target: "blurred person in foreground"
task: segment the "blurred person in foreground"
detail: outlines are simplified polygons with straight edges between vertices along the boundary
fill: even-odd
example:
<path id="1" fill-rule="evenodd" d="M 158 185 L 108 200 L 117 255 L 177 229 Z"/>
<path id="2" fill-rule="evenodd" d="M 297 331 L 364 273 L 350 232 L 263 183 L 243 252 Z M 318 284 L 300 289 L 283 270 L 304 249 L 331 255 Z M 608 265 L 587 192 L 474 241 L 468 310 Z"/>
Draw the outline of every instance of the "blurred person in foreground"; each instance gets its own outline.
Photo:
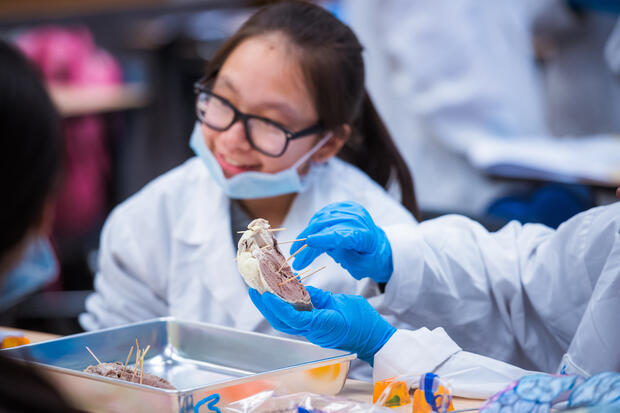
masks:
<path id="1" fill-rule="evenodd" d="M 57 272 L 57 265 L 47 237 L 51 229 L 55 210 L 55 194 L 59 181 L 62 159 L 62 143 L 60 131 L 60 119 L 34 67 L 17 50 L 0 41 L 0 123 L 2 127 L 2 143 L 4 158 L 0 165 L 0 182 L 4 196 L 0 213 L 0 289 L 10 274 L 27 261 L 39 270 L 53 273 Z M 13 361 L 3 356 L 0 351 L 0 412 L 69 412 L 74 411 L 50 383 L 31 367 Z"/>

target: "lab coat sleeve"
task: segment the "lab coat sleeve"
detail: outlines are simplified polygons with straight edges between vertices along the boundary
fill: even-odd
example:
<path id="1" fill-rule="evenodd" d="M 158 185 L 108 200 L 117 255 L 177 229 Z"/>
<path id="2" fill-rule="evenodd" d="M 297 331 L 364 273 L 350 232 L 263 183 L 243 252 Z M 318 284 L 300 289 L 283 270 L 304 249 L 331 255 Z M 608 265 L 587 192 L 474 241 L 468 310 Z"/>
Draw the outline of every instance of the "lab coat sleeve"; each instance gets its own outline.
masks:
<path id="1" fill-rule="evenodd" d="M 620 323 L 619 319 L 620 313 L 620 225 L 608 225 L 610 236 L 616 239 L 609 250 L 603 249 L 598 252 L 602 255 L 608 257 L 605 261 L 601 274 L 596 283 L 587 307 L 567 352 L 563 357 L 559 372 L 566 374 L 579 374 L 588 376 L 607 371 L 620 371 Z"/>
<path id="2" fill-rule="evenodd" d="M 377 381 L 399 376 L 407 375 L 418 376 L 432 371 L 450 384 L 453 395 L 472 398 L 487 398 L 500 391 L 513 381 L 517 380 L 530 372 L 497 360 L 464 351 L 450 338 L 442 328 L 437 328 L 431 331 L 426 328 L 422 328 L 414 331 L 399 329 L 375 356 L 374 361 L 373 380 Z"/>
<path id="3" fill-rule="evenodd" d="M 620 226 L 620 202 L 612 205 L 592 209 L 570 219 L 555 231 L 542 225 L 510 223 L 496 233 L 490 233 L 477 223 L 463 216 L 446 216 L 424 222 L 416 227 L 385 228 L 392 247 L 395 270 L 387 285 L 381 312 L 399 328 L 442 327 L 463 349 L 507 362 L 528 369 L 554 372 L 572 340 L 599 278 L 604 275 L 617 276 L 619 267 L 610 264 L 617 261 L 618 233 Z"/>
<path id="4" fill-rule="evenodd" d="M 139 225 L 139 215 L 134 214 L 136 205 L 131 203 L 117 208 L 111 215 L 103 228 L 99 256 L 99 267 L 95 280 L 95 292 L 86 300 L 86 312 L 80 315 L 79 320 L 83 328 L 90 330 L 105 328 L 150 319 L 167 315 L 166 290 L 165 284 L 155 276 L 159 273 L 157 254 L 149 254 L 152 238 L 140 237 L 136 229 Z"/>

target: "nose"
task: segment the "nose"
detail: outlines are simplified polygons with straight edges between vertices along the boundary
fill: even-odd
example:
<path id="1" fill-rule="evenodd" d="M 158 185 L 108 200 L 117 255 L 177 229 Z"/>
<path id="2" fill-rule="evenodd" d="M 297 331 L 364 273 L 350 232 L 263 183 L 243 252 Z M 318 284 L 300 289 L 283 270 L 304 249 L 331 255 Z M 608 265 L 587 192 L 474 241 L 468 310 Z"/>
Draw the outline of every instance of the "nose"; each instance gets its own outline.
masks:
<path id="1" fill-rule="evenodd" d="M 246 133 L 244 125 L 242 121 L 238 119 L 230 128 L 225 131 L 221 132 L 219 138 L 221 140 L 221 144 L 229 151 L 243 152 L 248 151 L 252 149 L 246 137 Z"/>

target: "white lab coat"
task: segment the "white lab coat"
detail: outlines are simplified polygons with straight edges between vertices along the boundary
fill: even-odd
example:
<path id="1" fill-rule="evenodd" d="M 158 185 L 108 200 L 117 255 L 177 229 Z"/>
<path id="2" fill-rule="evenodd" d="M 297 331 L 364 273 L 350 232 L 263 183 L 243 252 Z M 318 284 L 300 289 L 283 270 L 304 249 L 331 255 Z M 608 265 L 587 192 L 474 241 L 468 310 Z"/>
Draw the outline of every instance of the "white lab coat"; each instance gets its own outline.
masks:
<path id="1" fill-rule="evenodd" d="M 252 303 L 247 293 L 247 288 L 235 265 L 236 248 L 233 244 L 230 224 L 229 199 L 210 176 L 200 159 L 194 158 L 156 179 L 113 211 L 105 224 L 101 239 L 98 271 L 95 280 L 95 292 L 87 299 L 85 312 L 79 319 L 84 329 L 93 330 L 168 315 L 184 319 L 215 323 L 240 329 L 271 333 L 276 333 Z M 286 230 L 274 233 L 278 240 L 292 240 L 303 230 L 314 213 L 331 202 L 353 200 L 367 208 L 378 225 L 387 228 L 393 225 L 415 226 L 416 222 L 410 213 L 360 170 L 338 159 L 331 159 L 326 164 L 312 166 L 318 169 L 308 189 L 296 197 L 283 224 Z M 311 267 L 328 266 L 314 276 L 306 283 L 336 293 L 359 294 L 369 298 L 371 303 L 381 300 L 376 283 L 368 279 L 357 281 L 326 255 L 321 255 Z"/>
<path id="2" fill-rule="evenodd" d="M 496 233 L 490 233 L 477 223 L 461 216 L 447 216 L 424 222 L 413 229 L 393 228 L 387 230 L 392 243 L 395 271 L 387 285 L 383 313 L 391 313 L 398 319 L 409 320 L 416 328 L 426 327 L 435 330 L 399 331 L 375 357 L 375 380 L 402 374 L 420 374 L 434 370 L 449 377 L 459 394 L 467 396 L 487 396 L 522 375 L 524 371 L 496 361 L 499 360 L 531 370 L 587 374 L 611 370 L 620 371 L 620 248 L 620 202 L 611 205 L 592 209 L 573 217 L 555 230 L 536 224 L 521 225 L 513 221 Z"/>

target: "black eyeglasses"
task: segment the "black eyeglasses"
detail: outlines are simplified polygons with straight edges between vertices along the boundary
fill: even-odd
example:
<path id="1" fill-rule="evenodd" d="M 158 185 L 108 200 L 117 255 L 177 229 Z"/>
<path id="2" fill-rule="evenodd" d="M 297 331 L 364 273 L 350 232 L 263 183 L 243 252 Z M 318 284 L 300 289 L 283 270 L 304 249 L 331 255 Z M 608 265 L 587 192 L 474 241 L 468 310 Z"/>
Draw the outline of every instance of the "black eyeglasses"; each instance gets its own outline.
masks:
<path id="1" fill-rule="evenodd" d="M 243 121 L 246 139 L 254 149 L 268 156 L 279 157 L 286 151 L 289 141 L 319 133 L 323 131 L 323 127 L 318 123 L 297 132 L 292 132 L 276 122 L 267 118 L 242 113 L 226 99 L 212 92 L 210 88 L 204 85 L 203 79 L 194 85 L 195 93 L 197 94 L 196 107 L 197 116 L 201 123 L 216 131 L 224 131 L 228 129 L 239 120 Z"/>

